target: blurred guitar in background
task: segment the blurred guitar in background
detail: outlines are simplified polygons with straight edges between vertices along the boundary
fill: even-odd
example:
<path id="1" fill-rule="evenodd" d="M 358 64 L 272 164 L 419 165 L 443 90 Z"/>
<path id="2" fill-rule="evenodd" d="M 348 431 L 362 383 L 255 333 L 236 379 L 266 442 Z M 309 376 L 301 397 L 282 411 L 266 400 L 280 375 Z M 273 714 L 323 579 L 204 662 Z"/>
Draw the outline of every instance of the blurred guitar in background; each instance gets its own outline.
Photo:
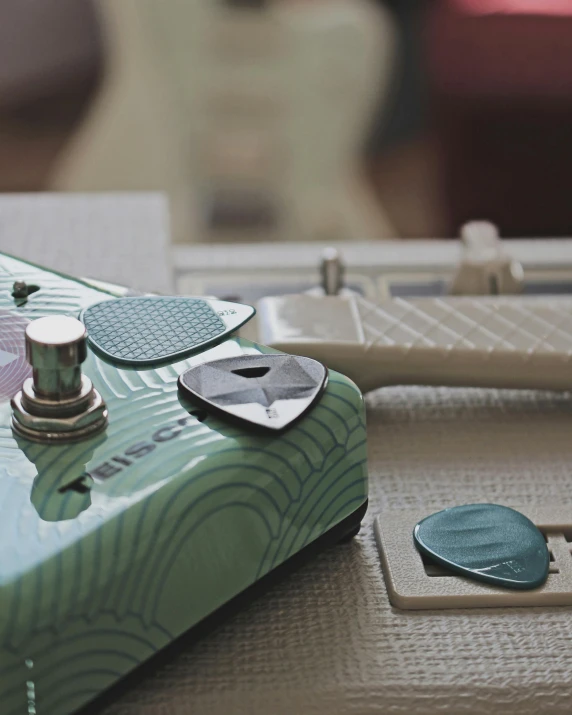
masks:
<path id="1" fill-rule="evenodd" d="M 322 0 L 314 2 L 246 0 L 101 0 L 100 9 L 106 47 L 107 66 L 104 83 L 86 118 L 57 167 L 52 188 L 68 191 L 164 190 L 171 200 L 174 241 L 181 242 L 241 240 L 346 240 L 395 237 L 395 232 L 361 176 L 360 155 L 372 117 L 386 91 L 394 59 L 395 35 L 389 16 L 366 0 Z"/>

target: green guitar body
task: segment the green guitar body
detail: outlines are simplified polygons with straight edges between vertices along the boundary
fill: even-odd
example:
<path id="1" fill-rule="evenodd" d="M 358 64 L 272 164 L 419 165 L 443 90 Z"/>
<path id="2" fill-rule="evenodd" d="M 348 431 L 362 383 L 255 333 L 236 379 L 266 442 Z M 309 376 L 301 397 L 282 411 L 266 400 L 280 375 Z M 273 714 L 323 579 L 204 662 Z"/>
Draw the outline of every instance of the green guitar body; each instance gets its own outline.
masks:
<path id="1" fill-rule="evenodd" d="M 244 594 L 321 548 L 356 531 L 367 505 L 366 433 L 363 399 L 355 384 L 338 373 L 330 373 L 328 387 L 316 407 L 288 431 L 278 436 L 255 434 L 187 404 L 178 394 L 177 377 L 192 365 L 220 358 L 271 350 L 236 337 L 188 359 L 155 369 L 119 368 L 90 353 L 83 369 L 108 404 L 110 425 L 102 435 L 72 445 L 42 445 L 13 437 L 10 400 L 29 370 L 23 351 L 26 322 L 50 314 L 78 315 L 83 308 L 115 296 L 85 283 L 6 256 L 0 256 L 0 712 L 4 715 L 66 715 L 80 709 L 196 625 L 213 621 Z M 12 297 L 12 286 L 16 280 L 40 287 L 25 300 Z"/>

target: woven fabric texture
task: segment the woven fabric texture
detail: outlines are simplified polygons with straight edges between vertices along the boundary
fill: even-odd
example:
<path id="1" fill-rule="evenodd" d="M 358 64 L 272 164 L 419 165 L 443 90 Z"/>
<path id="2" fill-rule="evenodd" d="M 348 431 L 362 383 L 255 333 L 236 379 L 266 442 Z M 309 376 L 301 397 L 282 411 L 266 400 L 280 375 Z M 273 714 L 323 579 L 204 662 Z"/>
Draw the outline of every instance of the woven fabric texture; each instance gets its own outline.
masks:
<path id="1" fill-rule="evenodd" d="M 368 395 L 370 474 L 370 509 L 359 536 L 351 544 L 335 547 L 283 582 L 212 634 L 190 648 L 104 711 L 106 715 L 183 715 L 211 713 L 362 715 L 384 712 L 413 714 L 570 713 L 572 705 L 572 613 L 566 608 L 407 612 L 393 609 L 388 601 L 372 526 L 374 516 L 388 510 L 423 507 L 428 514 L 445 506 L 486 500 L 511 506 L 557 503 L 572 505 L 570 466 L 572 462 L 571 408 L 568 396 L 547 393 L 417 388 L 389 388 Z"/>

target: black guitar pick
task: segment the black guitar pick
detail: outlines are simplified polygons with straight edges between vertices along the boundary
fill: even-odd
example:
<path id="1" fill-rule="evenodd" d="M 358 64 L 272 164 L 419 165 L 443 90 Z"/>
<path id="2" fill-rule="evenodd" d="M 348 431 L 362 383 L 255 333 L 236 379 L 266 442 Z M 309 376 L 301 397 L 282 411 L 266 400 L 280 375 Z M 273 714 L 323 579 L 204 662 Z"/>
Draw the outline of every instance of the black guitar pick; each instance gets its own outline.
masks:
<path id="1" fill-rule="evenodd" d="M 306 414 L 321 396 L 327 385 L 328 376 L 327 369 L 320 363 L 310 358 L 280 354 L 263 355 L 245 355 L 201 364 L 188 370 L 179 377 L 179 387 L 182 393 L 204 409 L 236 422 L 275 433 L 287 429 Z"/>

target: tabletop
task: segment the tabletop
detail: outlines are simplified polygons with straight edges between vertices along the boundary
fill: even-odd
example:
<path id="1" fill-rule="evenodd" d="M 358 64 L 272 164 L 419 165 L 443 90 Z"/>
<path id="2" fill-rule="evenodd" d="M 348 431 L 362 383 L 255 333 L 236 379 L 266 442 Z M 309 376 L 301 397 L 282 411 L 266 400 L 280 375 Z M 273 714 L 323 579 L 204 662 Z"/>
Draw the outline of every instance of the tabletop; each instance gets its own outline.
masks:
<path id="1" fill-rule="evenodd" d="M 555 503 L 572 509 L 570 471 L 572 456 L 570 396 L 539 392 L 399 387 L 376 391 L 367 395 L 370 486 L 370 507 L 360 533 L 351 543 L 334 547 L 272 589 L 210 635 L 192 644 L 100 711 L 106 715 L 180 715 L 216 713 L 364 715 L 380 712 L 420 714 L 569 713 L 572 700 L 572 613 L 570 608 L 518 608 L 428 611 L 400 611 L 389 603 L 373 529 L 374 518 L 390 511 L 416 508 L 431 513 L 445 506 L 488 501 L 516 507 Z M 167 235 L 165 206 L 159 197 L 26 197 L 0 199 L 0 249 L 74 273 L 98 270 L 99 277 L 157 290 L 167 277 L 157 261 Z"/>

